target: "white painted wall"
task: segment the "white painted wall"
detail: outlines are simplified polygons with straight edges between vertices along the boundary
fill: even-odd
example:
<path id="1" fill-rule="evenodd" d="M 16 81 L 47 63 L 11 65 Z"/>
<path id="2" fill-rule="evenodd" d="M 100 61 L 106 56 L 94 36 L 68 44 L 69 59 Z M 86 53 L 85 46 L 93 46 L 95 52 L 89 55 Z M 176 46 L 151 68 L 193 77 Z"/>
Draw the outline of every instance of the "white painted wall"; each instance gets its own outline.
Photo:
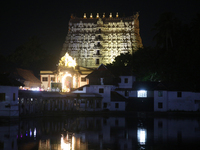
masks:
<path id="1" fill-rule="evenodd" d="M 110 110 L 113 111 L 125 111 L 125 101 L 123 102 L 111 102 L 110 105 Z M 119 104 L 119 108 L 115 108 L 115 104 L 118 103 Z"/>
<path id="2" fill-rule="evenodd" d="M 132 85 L 135 80 L 135 77 L 133 76 L 120 76 L 121 80 L 121 83 L 118 83 L 120 89 L 121 88 L 132 88 Z M 125 83 L 125 78 L 129 79 L 128 80 L 128 83 Z"/>
<path id="3" fill-rule="evenodd" d="M 100 94 L 103 98 L 102 101 L 102 105 L 104 105 L 104 103 L 107 103 L 107 109 L 110 109 L 111 105 L 110 101 L 111 99 L 111 93 L 110 95 L 112 88 L 115 86 L 111 85 L 90 85 L 90 87 L 87 87 L 87 93 L 96 93 Z M 100 89 L 102 88 L 104 89 L 104 93 L 99 93 L 99 89 Z M 103 109 L 103 106 L 102 107 Z"/>
<path id="4" fill-rule="evenodd" d="M 75 90 L 71 92 L 73 93 L 86 93 L 86 87 L 83 87 L 83 90 Z"/>
<path id="5" fill-rule="evenodd" d="M 55 81 L 53 82 L 58 82 L 55 75 L 41 75 L 41 79 L 40 77 L 41 81 L 41 88 L 42 88 L 47 91 L 48 90 L 52 89 L 51 88 L 51 78 L 54 77 L 55 77 Z M 43 77 L 47 77 L 48 79 L 48 81 L 43 81 L 42 79 Z"/>
<path id="6" fill-rule="evenodd" d="M 162 91 L 163 94 L 162 97 L 159 97 L 158 94 L 159 91 L 154 91 L 154 111 L 167 111 L 168 109 L 168 92 L 166 91 Z M 158 108 L 158 103 L 162 103 L 163 107 L 164 108 Z"/>
<path id="7" fill-rule="evenodd" d="M 18 101 L 18 87 L 12 86 L 0 86 L 0 93 L 5 93 L 5 101 L 0 101 L 0 116 L 19 116 Z M 15 100 L 13 100 L 13 93 L 15 93 Z M 9 105 L 11 106 L 9 107 L 4 107 L 8 105 Z"/>
<path id="8" fill-rule="evenodd" d="M 166 111 L 170 110 L 175 111 L 173 110 L 186 111 L 197 111 L 199 108 L 199 103 L 195 104 L 195 100 L 200 100 L 200 93 L 189 92 L 187 91 L 182 91 L 182 95 L 181 97 L 177 97 L 177 92 L 179 91 L 163 91 L 163 97 L 158 97 L 158 91 L 154 91 L 154 111 Z M 163 103 L 163 108 L 158 108 L 158 102 Z"/>
<path id="9" fill-rule="evenodd" d="M 177 110 L 192 111 L 194 110 L 194 103 L 193 92 L 182 92 L 182 97 L 177 97 L 177 91 L 169 91 L 168 94 L 168 107 L 169 105 L 168 109 L 171 110 Z"/>

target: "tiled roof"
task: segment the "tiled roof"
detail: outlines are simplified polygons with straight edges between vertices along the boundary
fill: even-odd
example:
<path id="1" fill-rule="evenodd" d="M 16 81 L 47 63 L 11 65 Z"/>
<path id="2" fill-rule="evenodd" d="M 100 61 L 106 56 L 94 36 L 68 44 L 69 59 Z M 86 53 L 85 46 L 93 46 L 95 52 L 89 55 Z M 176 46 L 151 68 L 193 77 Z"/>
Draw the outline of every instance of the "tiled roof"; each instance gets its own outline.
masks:
<path id="1" fill-rule="evenodd" d="M 37 78 L 36 78 L 32 72 L 32 71 L 19 68 L 15 69 L 17 70 L 16 75 L 18 75 L 22 77 L 27 81 L 33 82 L 36 83 L 41 83 L 41 81 Z"/>
<path id="2" fill-rule="evenodd" d="M 111 91 L 111 101 L 126 101 L 127 99 L 118 93 L 114 91 Z"/>

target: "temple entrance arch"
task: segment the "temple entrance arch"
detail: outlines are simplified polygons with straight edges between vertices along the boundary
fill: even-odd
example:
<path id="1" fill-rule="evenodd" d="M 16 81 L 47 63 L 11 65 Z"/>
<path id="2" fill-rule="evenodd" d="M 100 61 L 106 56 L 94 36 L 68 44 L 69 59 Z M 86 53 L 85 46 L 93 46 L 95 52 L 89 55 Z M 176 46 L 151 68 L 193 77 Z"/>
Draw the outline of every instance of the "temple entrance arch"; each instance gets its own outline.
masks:
<path id="1" fill-rule="evenodd" d="M 65 92 L 69 92 L 72 86 L 72 80 L 73 82 L 72 77 L 72 75 L 67 72 L 63 75 L 62 80 L 62 91 Z"/>

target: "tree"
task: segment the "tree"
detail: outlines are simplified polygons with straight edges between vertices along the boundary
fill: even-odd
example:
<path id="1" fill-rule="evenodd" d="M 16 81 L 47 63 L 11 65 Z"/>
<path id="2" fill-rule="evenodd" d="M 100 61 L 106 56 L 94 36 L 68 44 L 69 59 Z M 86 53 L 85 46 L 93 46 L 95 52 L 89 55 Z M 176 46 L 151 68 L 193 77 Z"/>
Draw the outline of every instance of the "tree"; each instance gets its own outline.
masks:
<path id="1" fill-rule="evenodd" d="M 120 54 L 119 56 L 115 57 L 115 59 L 113 63 L 109 65 L 118 66 L 128 66 L 132 64 L 132 55 L 130 53 L 126 53 L 124 54 Z"/>
<path id="2" fill-rule="evenodd" d="M 177 35 L 177 31 L 179 30 L 180 22 L 175 16 L 174 13 L 170 12 L 166 12 L 160 15 L 158 22 L 153 26 L 155 26 L 152 30 L 158 31 L 157 32 L 153 39 L 154 40 L 157 42 L 157 46 L 161 47 L 167 50 L 174 47 L 175 36 Z"/>

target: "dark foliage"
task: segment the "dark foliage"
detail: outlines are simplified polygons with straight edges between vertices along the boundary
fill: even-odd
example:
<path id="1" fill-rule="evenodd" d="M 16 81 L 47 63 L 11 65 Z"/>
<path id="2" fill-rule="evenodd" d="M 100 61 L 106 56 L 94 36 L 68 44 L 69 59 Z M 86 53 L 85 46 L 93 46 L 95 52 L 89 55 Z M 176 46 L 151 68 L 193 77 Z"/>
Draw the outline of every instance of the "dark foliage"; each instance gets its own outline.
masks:
<path id="1" fill-rule="evenodd" d="M 128 54 L 123 54 L 117 57 L 112 65 L 117 66 L 127 65 L 132 67 L 132 71 L 137 75 L 137 80 L 144 81 L 157 81 L 180 82 L 188 82 L 192 83 L 196 85 L 200 83 L 200 37 L 200 14 L 197 15 L 190 24 L 183 24 L 177 19 L 173 13 L 163 13 L 160 17 L 153 30 L 158 31 L 154 37 L 157 43 L 155 47 L 144 47 L 138 50 L 134 53 L 132 55 Z"/>

